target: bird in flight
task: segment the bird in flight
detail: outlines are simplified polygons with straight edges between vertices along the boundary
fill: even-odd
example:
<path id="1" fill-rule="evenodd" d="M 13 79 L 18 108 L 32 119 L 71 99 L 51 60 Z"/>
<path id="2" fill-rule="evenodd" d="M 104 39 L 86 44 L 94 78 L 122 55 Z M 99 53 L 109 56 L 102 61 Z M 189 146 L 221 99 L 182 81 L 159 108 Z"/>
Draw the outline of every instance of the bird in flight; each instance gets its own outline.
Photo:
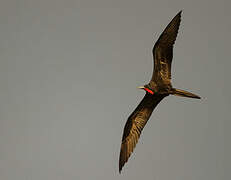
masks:
<path id="1" fill-rule="evenodd" d="M 150 117 L 154 109 L 160 102 L 164 98 L 169 95 L 173 95 L 192 98 L 200 99 L 200 97 L 192 93 L 183 90 L 177 89 L 172 87 L 171 80 L 171 64 L 173 56 L 173 46 L 176 39 L 181 19 L 181 10 L 172 20 L 167 26 L 158 39 L 153 48 L 154 69 L 152 77 L 150 82 L 140 88 L 146 91 L 146 93 L 144 97 L 140 103 L 136 108 L 133 113 L 129 116 L 124 128 L 122 139 L 121 149 L 120 153 L 119 162 L 119 171 L 120 173 L 124 165 L 128 160 L 136 145 L 143 129 Z"/>

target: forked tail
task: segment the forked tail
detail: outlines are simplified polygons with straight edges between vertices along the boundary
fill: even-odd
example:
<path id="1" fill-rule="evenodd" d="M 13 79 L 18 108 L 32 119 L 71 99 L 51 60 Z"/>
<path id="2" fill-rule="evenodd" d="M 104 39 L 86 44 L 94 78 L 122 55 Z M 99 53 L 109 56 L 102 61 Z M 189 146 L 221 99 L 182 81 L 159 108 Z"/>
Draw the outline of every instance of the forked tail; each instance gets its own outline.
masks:
<path id="1" fill-rule="evenodd" d="M 182 90 L 173 88 L 171 93 L 170 94 L 178 96 L 187 97 L 191 98 L 202 99 L 200 97 L 192 93 Z"/>

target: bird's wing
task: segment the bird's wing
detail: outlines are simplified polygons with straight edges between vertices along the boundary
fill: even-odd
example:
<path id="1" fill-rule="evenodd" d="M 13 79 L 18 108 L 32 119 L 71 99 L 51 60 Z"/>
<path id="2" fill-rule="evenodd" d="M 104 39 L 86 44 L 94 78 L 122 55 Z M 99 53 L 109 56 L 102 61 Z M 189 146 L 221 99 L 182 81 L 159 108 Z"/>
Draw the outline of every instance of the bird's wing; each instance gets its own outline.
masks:
<path id="1" fill-rule="evenodd" d="M 181 19 L 181 10 L 172 20 L 167 26 L 160 36 L 158 40 L 155 44 L 153 48 L 153 49 L 154 69 L 151 82 L 152 81 L 154 81 L 158 83 L 160 81 L 165 81 L 170 83 L 171 77 L 171 64 L 173 56 L 173 46 L 176 39 Z"/>
<path id="2" fill-rule="evenodd" d="M 158 104 L 165 96 L 163 95 L 151 95 L 147 93 L 146 94 L 140 103 L 134 111 L 129 117 L 125 125 L 122 140 L 120 155 L 119 162 L 119 172 L 121 172 L 122 168 L 126 162 L 127 162 L 137 143 L 140 136 L 141 132 L 151 115 L 154 109 Z"/>

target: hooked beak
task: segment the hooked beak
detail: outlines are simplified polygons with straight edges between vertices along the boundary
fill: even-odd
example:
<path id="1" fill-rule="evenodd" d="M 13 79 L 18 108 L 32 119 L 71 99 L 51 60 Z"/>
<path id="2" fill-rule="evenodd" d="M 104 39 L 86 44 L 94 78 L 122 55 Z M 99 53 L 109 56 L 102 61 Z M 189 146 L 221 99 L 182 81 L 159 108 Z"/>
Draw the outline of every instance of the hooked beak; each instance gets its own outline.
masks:
<path id="1" fill-rule="evenodd" d="M 140 89 L 144 89 L 146 87 L 142 86 L 137 87 Z"/>

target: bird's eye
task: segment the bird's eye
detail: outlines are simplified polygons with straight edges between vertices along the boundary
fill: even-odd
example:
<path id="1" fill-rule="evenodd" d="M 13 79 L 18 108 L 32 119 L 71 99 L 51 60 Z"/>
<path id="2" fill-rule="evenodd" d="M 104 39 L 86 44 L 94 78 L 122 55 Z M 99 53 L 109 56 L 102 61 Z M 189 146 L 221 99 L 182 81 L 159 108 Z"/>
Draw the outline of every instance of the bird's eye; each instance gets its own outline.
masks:
<path id="1" fill-rule="evenodd" d="M 153 94 L 155 93 L 151 90 L 147 88 L 144 88 L 144 90 L 151 94 Z"/>

